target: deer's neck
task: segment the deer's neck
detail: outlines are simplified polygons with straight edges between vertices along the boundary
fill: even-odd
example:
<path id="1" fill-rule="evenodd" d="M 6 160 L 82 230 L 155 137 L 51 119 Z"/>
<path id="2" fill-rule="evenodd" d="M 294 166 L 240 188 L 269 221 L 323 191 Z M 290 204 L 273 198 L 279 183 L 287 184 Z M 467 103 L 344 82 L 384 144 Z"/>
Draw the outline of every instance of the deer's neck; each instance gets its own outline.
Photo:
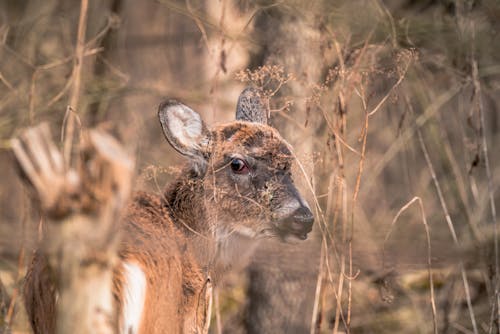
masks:
<path id="1" fill-rule="evenodd" d="M 197 175 L 195 171 L 190 169 L 185 169 L 179 177 L 166 189 L 165 194 L 166 205 L 174 222 L 178 228 L 186 234 L 186 236 L 191 237 L 194 235 L 209 237 L 211 228 L 210 223 L 208 219 L 203 197 L 204 190 L 203 185 L 203 179 Z"/>
<path id="2" fill-rule="evenodd" d="M 213 222 L 209 219 L 204 199 L 204 191 L 203 178 L 198 175 L 195 170 L 185 169 L 181 174 L 166 190 L 164 196 L 166 206 L 175 225 L 191 242 L 189 242 L 190 248 L 196 260 L 204 272 L 212 272 L 213 263 L 215 259 L 217 246 L 215 240 L 212 235 L 213 228 L 212 226 Z"/>
<path id="3" fill-rule="evenodd" d="M 189 243 L 195 246 L 193 250 L 200 265 L 205 268 L 212 267 L 209 271 L 223 272 L 236 263 L 243 265 L 258 243 L 250 237 L 236 233 L 225 232 L 221 227 L 216 226 L 222 222 L 213 221 L 213 217 L 208 214 L 204 198 L 205 191 L 202 177 L 198 176 L 194 170 L 186 169 L 182 173 L 167 189 L 165 193 L 166 206 L 174 223 L 188 238 L 197 241 Z"/>

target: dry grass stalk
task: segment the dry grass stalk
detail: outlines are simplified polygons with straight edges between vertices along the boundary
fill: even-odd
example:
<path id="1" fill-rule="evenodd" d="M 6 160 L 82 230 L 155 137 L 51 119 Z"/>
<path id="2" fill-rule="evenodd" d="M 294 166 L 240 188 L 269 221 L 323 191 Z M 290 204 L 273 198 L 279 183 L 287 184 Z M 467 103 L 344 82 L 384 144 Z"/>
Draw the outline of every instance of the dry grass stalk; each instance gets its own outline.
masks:
<path id="1" fill-rule="evenodd" d="M 81 77 L 83 65 L 84 56 L 85 48 L 85 39 L 87 24 L 88 0 L 81 0 L 80 14 L 79 19 L 77 37 L 75 51 L 75 61 L 72 76 L 74 80 L 69 101 L 69 105 L 76 109 L 78 106 L 80 96 L 81 84 Z"/>
<path id="2" fill-rule="evenodd" d="M 481 86 L 479 78 L 477 61 L 473 57 L 472 64 L 472 76 L 474 87 L 474 92 L 477 103 L 477 108 L 479 113 L 480 123 L 480 129 L 481 143 L 485 165 L 488 190 L 488 194 L 494 233 L 494 261 L 493 266 L 495 271 L 493 276 L 494 296 L 493 298 L 496 305 L 492 307 L 492 318 L 496 320 L 497 329 L 500 333 L 500 270 L 498 238 L 499 238 L 494 193 L 493 179 L 490 167 L 487 142 L 485 132 L 485 128 L 484 111 L 481 93 Z M 491 324 L 489 331 L 491 332 L 493 326 Z"/>
<path id="3" fill-rule="evenodd" d="M 9 323 L 7 321 L 7 316 L 9 301 L 9 299 L 3 283 L 1 279 L 0 280 L 0 332 L 3 333 L 7 331 L 9 327 Z"/>
<path id="4" fill-rule="evenodd" d="M 75 169 L 66 169 L 63 161 L 63 157 L 52 141 L 48 125 L 43 124 L 36 127 L 27 129 L 20 137 L 12 140 L 12 148 L 21 169 L 30 184 L 34 187 L 36 199 L 40 202 L 42 212 L 47 220 L 47 232 L 42 243 L 42 249 L 46 254 L 55 277 L 58 294 L 57 313 L 57 333 L 116 333 L 116 320 L 114 310 L 111 285 L 112 271 L 116 257 L 117 240 L 116 223 L 129 194 L 133 163 L 113 138 L 97 130 L 90 131 L 86 137 L 80 165 Z"/>
<path id="5" fill-rule="evenodd" d="M 219 293 L 219 289 L 216 288 L 214 292 L 213 293 L 214 299 L 213 301 L 215 310 L 216 329 L 216 333 L 218 334 L 222 334 L 222 328 L 221 315 L 220 308 Z"/>
<path id="6" fill-rule="evenodd" d="M 459 248 L 459 244 L 456 232 L 447 206 L 443 196 L 441 188 L 426 146 L 421 133 L 420 128 L 417 127 L 417 136 L 422 150 L 437 193 L 441 207 L 444 213 L 447 224 L 455 246 Z M 463 261 L 460 258 L 459 265 L 461 274 L 465 292 L 466 296 L 467 305 L 473 329 L 474 334 L 478 334 L 478 330 L 471 299 L 469 285 L 467 275 Z"/>
<path id="7" fill-rule="evenodd" d="M 14 312 L 17 300 L 19 296 L 19 287 L 16 286 L 13 291 L 12 294 L 5 318 L 5 323 L 7 327 L 11 326 L 14 316 Z M 18 268 L 16 278 L 16 282 L 21 282 L 23 277 L 22 273 L 24 269 L 24 262 L 25 252 L 24 243 L 22 243 L 19 253 L 18 260 Z M 23 225 L 22 229 L 24 234 L 25 228 L 25 220 L 23 220 Z M 0 284 L 1 286 L 1 281 Z M 0 298 L 1 300 L 1 295 Z"/>
<path id="8" fill-rule="evenodd" d="M 384 239 L 383 262 L 385 262 L 385 245 L 387 242 L 393 229 L 393 228 L 401 214 L 409 208 L 413 203 L 418 202 L 420 210 L 421 216 L 421 220 L 425 230 L 426 235 L 427 251 L 427 265 L 429 281 L 430 291 L 430 296 L 432 313 L 433 323 L 433 333 L 438 334 L 437 315 L 435 297 L 434 289 L 434 285 L 432 271 L 432 262 L 431 257 L 432 253 L 429 227 L 427 221 L 423 204 L 421 197 L 414 197 L 399 210 L 391 223 L 391 226 Z"/>
<path id="9" fill-rule="evenodd" d="M 83 65 L 85 46 L 85 36 L 87 24 L 88 0 L 81 0 L 81 4 L 80 11 L 77 38 L 75 50 L 75 60 L 71 77 L 72 81 L 72 89 L 70 94 L 69 105 L 73 110 L 77 110 L 80 96 L 81 84 L 81 76 Z M 74 126 L 75 126 L 74 122 L 73 115 L 69 114 L 66 139 L 64 143 L 64 157 L 67 168 L 70 163 L 71 150 L 73 138 Z"/>
<path id="10" fill-rule="evenodd" d="M 322 315 L 322 311 L 320 303 L 322 298 L 324 289 L 322 287 L 324 271 L 325 262 L 325 258 L 327 250 L 326 241 L 326 237 L 323 235 L 320 256 L 320 264 L 317 278 L 315 294 L 314 302 L 313 307 L 312 319 L 310 329 L 310 334 L 319 333 L 321 328 Z"/>
<path id="11" fill-rule="evenodd" d="M 374 166 L 371 170 L 367 181 L 364 185 L 364 192 L 370 192 L 375 185 L 375 181 L 380 175 L 384 169 L 404 147 L 404 143 L 414 136 L 415 131 L 425 124 L 441 110 L 445 104 L 450 102 L 463 88 L 462 84 L 459 83 L 455 84 L 446 91 L 433 99 L 432 103 L 427 106 L 422 115 L 418 116 L 415 121 L 415 126 L 409 128 L 402 132 L 400 140 L 394 142 Z"/>

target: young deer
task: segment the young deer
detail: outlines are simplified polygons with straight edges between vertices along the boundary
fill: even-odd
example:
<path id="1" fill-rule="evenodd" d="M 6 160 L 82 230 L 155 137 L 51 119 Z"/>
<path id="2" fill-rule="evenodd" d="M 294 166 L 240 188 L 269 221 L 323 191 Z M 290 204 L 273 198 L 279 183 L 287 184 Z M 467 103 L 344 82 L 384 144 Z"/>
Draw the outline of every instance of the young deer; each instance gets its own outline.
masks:
<path id="1" fill-rule="evenodd" d="M 180 153 L 189 158 L 189 163 L 162 195 L 139 193 L 134 196 L 121 226 L 122 234 L 119 252 L 120 260 L 115 272 L 113 282 L 120 333 L 201 333 L 208 331 L 209 313 L 208 274 L 212 265 L 197 255 L 195 247 L 202 239 L 214 245 L 218 256 L 227 256 L 225 247 L 234 235 L 239 235 L 245 238 L 278 237 L 283 240 L 296 239 L 304 240 L 312 228 L 313 216 L 307 204 L 293 184 L 291 166 L 294 158 L 289 145 L 274 128 L 268 126 L 266 110 L 256 89 L 248 88 L 242 92 L 238 102 L 235 121 L 208 130 L 198 114 L 186 106 L 173 100 L 168 100 L 160 105 L 158 115 L 166 139 Z M 47 261 L 39 251 L 34 259 L 25 283 L 25 304 L 35 333 L 54 333 L 56 294 L 49 278 Z"/>

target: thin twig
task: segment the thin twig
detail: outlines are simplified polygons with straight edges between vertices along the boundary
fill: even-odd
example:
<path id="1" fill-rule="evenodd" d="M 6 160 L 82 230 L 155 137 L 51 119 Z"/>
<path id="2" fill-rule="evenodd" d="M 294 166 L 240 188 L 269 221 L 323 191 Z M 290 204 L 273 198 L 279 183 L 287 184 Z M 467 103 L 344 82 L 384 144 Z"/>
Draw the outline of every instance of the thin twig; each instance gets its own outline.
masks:
<path id="1" fill-rule="evenodd" d="M 341 252 L 340 257 L 340 270 L 337 294 L 337 302 L 335 316 L 335 322 L 334 327 L 332 333 L 338 333 L 338 327 L 340 322 L 340 318 L 342 306 L 341 301 L 345 275 L 345 252 Z M 345 176 L 341 173 L 342 180 L 341 184 L 342 200 L 342 243 L 345 244 L 346 240 L 347 209 L 347 185 L 345 180 Z M 347 333 L 349 333 L 349 329 L 346 325 Z M 339 153 L 339 156 L 342 156 L 342 153 Z M 347 324 L 344 319 L 344 323 Z"/>
<path id="2" fill-rule="evenodd" d="M 189 13 L 189 17 L 193 19 L 201 34 L 202 34 L 202 38 L 204 42 L 208 52 L 211 53 L 211 50 L 209 42 L 207 33 L 204 27 L 203 23 L 200 18 L 194 11 L 190 2 L 190 0 L 185 0 L 187 12 Z"/>
<path id="3" fill-rule="evenodd" d="M 411 64 L 411 61 L 408 61 L 403 71 L 399 76 L 399 78 L 397 82 L 393 85 L 389 91 L 379 102 L 374 108 L 368 115 L 369 116 L 373 116 L 382 106 L 391 95 L 394 90 L 400 85 L 406 76 L 406 74 Z"/>
<path id="4" fill-rule="evenodd" d="M 24 242 L 25 238 L 26 222 L 27 217 L 24 217 L 22 223 L 22 232 L 23 234 L 21 246 L 18 257 L 18 262 L 16 278 L 15 282 L 17 286 L 15 288 L 13 292 L 5 319 L 5 323 L 7 324 L 7 328 L 11 328 L 16 304 L 17 300 L 19 296 L 19 285 L 21 281 L 22 277 L 22 272 L 24 268 L 25 247 Z"/>
<path id="5" fill-rule="evenodd" d="M 70 94 L 69 105 L 73 110 L 77 110 L 80 97 L 81 83 L 81 76 L 82 72 L 85 48 L 85 37 L 87 22 L 88 0 L 81 0 L 81 4 L 80 11 L 77 38 L 75 50 L 75 60 L 71 77 L 72 77 L 73 81 L 72 89 Z M 73 115 L 71 113 L 69 116 L 66 132 L 66 139 L 64 142 L 63 154 L 67 168 L 70 168 L 71 154 L 71 149 L 73 145 L 74 125 Z"/>
<path id="6" fill-rule="evenodd" d="M 360 187 L 366 153 L 366 148 L 368 132 L 369 122 L 369 115 L 366 111 L 366 103 L 364 98 L 356 89 L 356 91 L 361 98 L 363 105 L 365 109 L 365 117 L 364 124 L 362 130 L 362 143 L 361 154 L 358 165 L 358 171 L 356 179 L 356 182 L 353 194 L 351 206 L 351 215 L 350 226 L 351 234 L 349 238 L 349 276 L 351 277 L 348 281 L 348 300 L 347 321 L 347 325 L 350 329 L 351 316 L 352 300 L 352 280 L 353 275 L 352 260 L 352 246 L 353 242 L 354 220 L 354 214 Z"/>
<path id="7" fill-rule="evenodd" d="M 454 225 L 451 219 L 448 208 L 444 199 L 441 188 L 426 146 L 424 141 L 419 126 L 416 129 L 419 142 L 422 150 L 430 173 L 438 195 L 439 201 L 445 215 L 445 218 L 454 243 L 457 248 L 459 248 L 459 244 Z M 471 299 L 467 275 L 463 261 L 460 258 L 459 263 L 460 269 L 465 292 L 466 296 L 467 304 L 471 321 L 473 328 L 473 333 L 478 334 L 477 326 Z"/>
<path id="8" fill-rule="evenodd" d="M 213 293 L 214 299 L 215 308 L 216 328 L 216 333 L 218 334 L 222 334 L 222 326 L 220 309 L 219 294 L 219 288 L 215 288 L 214 295 Z"/>
<path id="9" fill-rule="evenodd" d="M 500 332 L 500 278 L 499 259 L 498 232 L 496 210 L 494 195 L 493 177 L 491 173 L 485 129 L 484 111 L 481 93 L 481 87 L 479 79 L 477 62 L 474 58 L 472 61 L 472 73 L 475 95 L 480 121 L 480 134 L 482 142 L 482 148 L 485 165 L 488 188 L 488 193 L 492 220 L 494 232 L 494 266 L 495 270 L 494 285 L 494 298 L 496 302 L 496 309 L 497 311 L 495 316 L 497 324 L 497 328 Z M 492 311 L 494 313 L 495 307 L 493 307 Z"/>
<path id="10" fill-rule="evenodd" d="M 414 126 L 409 128 L 402 133 L 399 140 L 395 141 L 373 167 L 369 168 L 370 171 L 368 180 L 364 185 L 364 191 L 370 192 L 371 188 L 375 185 L 375 181 L 387 165 L 403 147 L 404 144 L 414 135 L 415 131 L 421 127 L 438 112 L 441 110 L 442 106 L 451 100 L 454 96 L 460 92 L 462 88 L 462 84 L 456 84 L 442 94 L 437 97 L 433 101 L 425 110 L 423 114 L 417 117 Z"/>
<path id="11" fill-rule="evenodd" d="M 69 101 L 69 105 L 74 109 L 77 110 L 80 94 L 81 80 L 81 76 L 83 65 L 85 46 L 85 36 L 87 24 L 88 0 L 81 0 L 81 4 L 80 11 L 78 28 L 76 45 L 75 50 L 75 61 L 73 69 L 73 73 L 74 81 Z"/>
<path id="12" fill-rule="evenodd" d="M 0 80 L 10 91 L 14 91 L 15 89 L 13 85 L 6 79 L 4 75 L 0 72 Z"/>
<path id="13" fill-rule="evenodd" d="M 391 223 L 390 228 L 385 237 L 383 244 L 383 263 L 385 263 L 385 246 L 392 232 L 393 228 L 401 214 L 409 208 L 413 203 L 418 202 L 421 214 L 422 222 L 426 233 L 427 251 L 427 263 L 429 279 L 430 290 L 431 304 L 433 320 L 433 325 L 434 333 L 437 334 L 438 333 L 437 322 L 437 315 L 435 299 L 434 287 L 432 271 L 432 264 L 431 257 L 432 253 L 429 227 L 426 218 L 424 207 L 421 198 L 416 196 L 407 203 L 399 210 Z"/>
<path id="14" fill-rule="evenodd" d="M 333 281 L 328 262 L 328 241 L 327 236 L 333 243 L 333 238 L 326 228 L 322 233 L 322 242 L 320 254 L 320 261 L 316 286 L 315 297 L 313 307 L 313 316 L 312 314 L 310 334 L 319 333 L 321 329 L 322 311 L 323 304 L 320 306 L 324 299 L 327 289 L 322 287 L 323 281 L 323 276 L 326 269 L 328 272 L 328 277 Z M 330 176 L 327 198 L 326 217 L 329 220 L 332 215 L 333 208 L 334 186 L 335 175 L 333 172 Z M 334 224 L 336 216 L 332 219 Z M 315 197 L 319 199 L 319 196 Z"/>
<path id="15" fill-rule="evenodd" d="M 315 296 L 313 306 L 312 318 L 311 319 L 310 334 L 320 333 L 321 320 L 319 308 L 321 296 L 323 291 L 322 286 L 325 257 L 327 254 L 326 249 L 327 249 L 325 236 L 323 234 L 320 255 L 320 261 L 317 279 L 316 285 Z"/>
<path id="16" fill-rule="evenodd" d="M 349 145 L 342 137 L 331 123 L 327 116 L 327 114 L 325 110 L 320 106 L 318 106 L 318 108 L 322 113 L 324 117 L 326 123 L 329 129 L 335 137 L 333 137 L 337 140 L 352 152 L 359 156 L 361 156 L 361 154 L 354 148 Z"/>
<path id="17" fill-rule="evenodd" d="M 29 99 L 29 105 L 28 114 L 29 124 L 32 125 L 34 121 L 35 100 L 36 80 L 39 73 L 39 71 L 35 70 L 32 75 L 30 86 Z"/>
<path id="18" fill-rule="evenodd" d="M 67 63 L 71 61 L 76 61 L 76 54 L 74 54 L 64 58 L 47 63 L 36 67 L 37 70 L 49 70 L 58 67 Z M 103 48 L 99 47 L 98 48 L 88 49 L 90 50 L 85 50 L 83 54 L 83 57 L 85 57 L 97 54 L 103 51 Z"/>

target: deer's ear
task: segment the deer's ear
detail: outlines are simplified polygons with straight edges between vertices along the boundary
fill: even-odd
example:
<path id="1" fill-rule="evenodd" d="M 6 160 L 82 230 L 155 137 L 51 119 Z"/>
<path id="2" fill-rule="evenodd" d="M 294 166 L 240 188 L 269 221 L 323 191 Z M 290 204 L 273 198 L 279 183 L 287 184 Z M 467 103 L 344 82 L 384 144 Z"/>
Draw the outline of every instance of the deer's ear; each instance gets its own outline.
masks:
<path id="1" fill-rule="evenodd" d="M 254 122 L 263 124 L 267 124 L 267 105 L 261 95 L 261 92 L 257 89 L 253 87 L 247 87 L 240 95 L 238 101 L 236 111 L 236 120 Z"/>
<path id="2" fill-rule="evenodd" d="M 174 100 L 167 100 L 160 104 L 158 114 L 159 120 L 166 138 L 173 148 L 182 154 L 194 158 L 205 158 L 209 142 L 209 132 L 200 115 L 185 105 Z"/>

